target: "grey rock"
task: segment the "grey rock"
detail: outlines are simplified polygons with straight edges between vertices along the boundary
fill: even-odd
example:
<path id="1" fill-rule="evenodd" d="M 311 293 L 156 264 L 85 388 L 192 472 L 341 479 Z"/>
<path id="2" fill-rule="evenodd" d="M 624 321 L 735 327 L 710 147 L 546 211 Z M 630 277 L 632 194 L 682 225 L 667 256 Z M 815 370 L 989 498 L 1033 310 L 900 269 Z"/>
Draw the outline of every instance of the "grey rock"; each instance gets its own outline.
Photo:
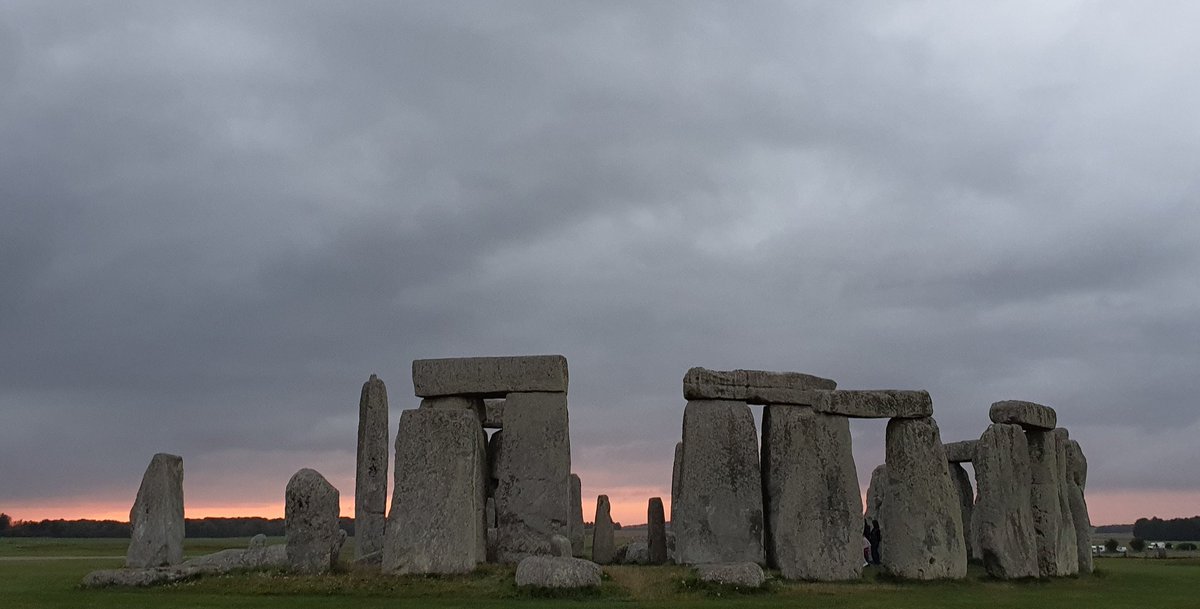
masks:
<path id="1" fill-rule="evenodd" d="M 473 413 L 479 421 L 482 428 L 486 416 L 485 409 L 485 402 L 482 398 L 463 396 L 441 396 L 422 399 L 419 408 L 422 409 L 440 409 L 463 410 Z"/>
<path id="2" fill-rule="evenodd" d="M 739 562 L 735 563 L 717 563 L 696 565 L 697 577 L 703 581 L 728 585 L 752 588 L 761 587 L 765 582 L 765 575 L 761 567 L 753 562 Z"/>
<path id="3" fill-rule="evenodd" d="M 681 564 L 740 562 L 764 562 L 762 541 L 763 525 L 762 491 L 757 438 L 753 417 L 746 403 L 737 401 L 693 400 L 686 404 L 683 423 L 683 451 L 680 470 L 678 504 L 675 508 L 676 521 L 671 524 L 676 533 L 677 559 Z"/>
<path id="4" fill-rule="evenodd" d="M 676 443 L 675 447 L 672 474 L 671 491 L 670 521 L 673 528 L 676 521 L 676 507 L 680 498 L 679 486 L 681 478 L 680 475 L 680 470 L 682 462 L 683 445 L 682 441 Z"/>
<path id="5" fill-rule="evenodd" d="M 668 561 L 668 553 L 664 509 L 662 499 L 658 497 L 653 497 L 648 500 L 647 523 L 647 564 L 659 565 L 664 564 Z"/>
<path id="6" fill-rule="evenodd" d="M 967 440 L 956 442 L 946 443 L 944 446 L 948 461 L 952 463 L 973 462 L 977 440 Z"/>
<path id="7" fill-rule="evenodd" d="M 1057 441 L 1052 431 L 1027 428 L 1026 435 L 1029 451 L 1031 488 L 1030 499 L 1036 540 L 1038 568 L 1040 577 L 1052 577 L 1059 574 L 1060 530 L 1062 523 L 1057 456 Z"/>
<path id="8" fill-rule="evenodd" d="M 132 568 L 99 570 L 90 572 L 83 579 L 80 585 L 86 588 L 98 588 L 114 586 L 137 587 L 144 587 L 171 583 L 185 579 L 196 574 L 184 569 L 167 567 L 168 568 Z"/>
<path id="9" fill-rule="evenodd" d="M 303 573 L 316 574 L 328 572 L 336 562 L 344 534 L 337 526 L 340 513 L 339 492 L 317 471 L 305 468 L 298 471 L 288 482 L 285 495 L 285 522 L 286 552 L 290 569 Z"/>
<path id="10" fill-rule="evenodd" d="M 1051 432 L 1055 437 L 1056 458 L 1060 521 L 1058 529 L 1057 576 L 1071 576 L 1079 573 L 1078 544 L 1075 525 L 1072 515 L 1070 498 L 1071 494 L 1068 484 L 1069 480 L 1067 453 L 1070 441 L 1067 429 L 1057 428 Z"/>
<path id="11" fill-rule="evenodd" d="M 925 580 L 962 578 L 966 576 L 967 558 L 961 514 L 936 422 L 931 418 L 917 419 L 890 419 L 886 433 L 887 494 L 881 507 L 881 558 L 885 569 L 893 575 L 904 578 Z"/>
<path id="12" fill-rule="evenodd" d="M 184 534 L 183 462 L 181 457 L 163 453 L 154 455 L 144 474 L 130 513 L 131 541 L 127 551 L 126 566 L 132 568 L 142 568 L 174 565 L 182 562 L 182 545 Z"/>
<path id="13" fill-rule="evenodd" d="M 848 418 L 819 413 L 805 407 L 772 405 L 765 408 L 763 418 L 762 476 L 765 520 L 765 547 L 768 565 L 778 568 L 784 578 L 823 581 L 860 579 L 863 565 L 861 516 L 863 508 L 854 460 Z"/>
<path id="14" fill-rule="evenodd" d="M 672 564 L 676 563 L 676 549 L 675 534 L 673 530 L 668 530 L 666 537 L 668 560 Z"/>
<path id="15" fill-rule="evenodd" d="M 496 499 L 500 558 L 502 562 L 515 563 L 526 555 L 550 555 L 549 537 L 556 534 L 569 535 L 571 492 L 570 472 L 571 467 L 567 396 L 562 393 L 512 393 L 507 396 L 503 444 L 497 469 L 499 476 L 495 493 Z"/>
<path id="16" fill-rule="evenodd" d="M 812 398 L 811 390 L 833 390 L 837 384 L 830 379 L 794 372 L 775 372 L 752 370 L 716 371 L 694 366 L 686 373 L 683 381 L 684 397 L 688 400 L 732 400 L 756 404 L 807 404 Z"/>
<path id="17" fill-rule="evenodd" d="M 190 559 L 180 564 L 179 568 L 191 574 L 218 574 L 241 570 L 268 568 L 281 568 L 287 566 L 286 545 L 267 546 L 265 535 L 256 535 L 251 541 L 247 549 L 228 549 Z"/>
<path id="18" fill-rule="evenodd" d="M 648 547 L 647 542 L 639 540 L 628 542 L 619 552 L 620 556 L 619 562 L 625 564 L 644 565 L 649 564 Z"/>
<path id="19" fill-rule="evenodd" d="M 1027 429 L 1042 430 L 1051 430 L 1055 428 L 1057 420 L 1054 409 L 1037 403 L 1015 400 L 1007 400 L 993 403 L 989 410 L 990 420 L 994 423 L 1018 424 Z"/>
<path id="20" fill-rule="evenodd" d="M 964 540 L 966 544 L 968 558 L 976 556 L 974 545 L 975 541 L 972 532 L 972 519 L 975 499 L 975 495 L 969 475 L 959 462 L 950 461 L 949 466 L 951 477 L 954 484 L 962 517 L 961 518 L 964 529 Z"/>
<path id="21" fill-rule="evenodd" d="M 434 359 L 421 359 L 413 361 L 413 381 L 415 394 L 419 397 L 432 397 L 458 395 L 492 398 L 504 398 L 508 393 L 529 392 L 545 392 L 566 393 L 568 388 L 567 360 L 562 355 L 542 355 L 537 356 L 483 357 Z"/>
<path id="22" fill-rule="evenodd" d="M 886 464 L 881 464 L 872 471 L 867 494 L 866 502 L 865 518 L 870 524 L 880 519 L 880 509 L 886 496 L 887 476 L 887 471 Z"/>
<path id="23" fill-rule="evenodd" d="M 570 540 L 566 537 L 561 535 L 553 535 L 551 538 L 551 545 L 555 556 L 562 557 L 571 557 L 573 552 Z"/>
<path id="24" fill-rule="evenodd" d="M 486 559 L 486 536 L 485 505 L 486 497 L 485 436 L 477 417 L 470 410 L 428 408 L 404 411 L 401 416 L 396 443 L 395 479 L 391 508 L 388 518 L 381 568 L 386 573 L 447 574 L 469 572 Z"/>
<path id="25" fill-rule="evenodd" d="M 1087 468 L 1087 461 L 1077 441 L 1071 440 L 1067 444 L 1066 456 L 1068 472 L 1067 488 L 1069 495 L 1069 504 L 1076 533 L 1077 544 L 1078 568 L 1080 573 L 1092 573 L 1094 569 L 1093 557 L 1090 545 L 1090 539 L 1092 528 L 1084 492 L 1086 484 Z"/>
<path id="26" fill-rule="evenodd" d="M 521 587 L 528 586 L 543 588 L 581 588 L 598 587 L 601 583 L 601 567 L 597 564 L 583 559 L 568 557 L 531 556 L 521 560 L 517 566 L 515 577 L 516 585 Z"/>
<path id="27" fill-rule="evenodd" d="M 381 550 L 355 559 L 354 562 L 355 565 L 377 569 L 381 568 L 383 551 Z"/>
<path id="28" fill-rule="evenodd" d="M 584 520 L 583 516 L 581 480 L 578 475 L 572 473 L 570 477 L 571 485 L 571 506 L 571 510 L 569 526 L 569 535 L 573 556 L 582 556 L 584 552 Z"/>
<path id="29" fill-rule="evenodd" d="M 926 391 L 898 390 L 837 390 L 816 392 L 813 399 L 809 402 L 813 409 L 819 412 L 854 418 L 923 418 L 932 416 L 933 409 L 931 397 Z"/>
<path id="30" fill-rule="evenodd" d="M 593 534 L 592 561 L 599 564 L 610 564 L 614 561 L 616 553 L 613 525 L 610 512 L 610 503 L 607 495 L 599 495 L 596 504 L 596 513 L 593 528 Z"/>
<path id="31" fill-rule="evenodd" d="M 1037 543 L 1031 506 L 1029 501 L 1031 489 L 1029 450 L 1025 434 L 1018 424 L 991 424 L 977 443 L 976 458 L 973 463 L 978 491 L 978 497 L 973 513 L 973 523 L 985 568 L 992 577 L 1003 579 L 1033 578 L 1038 576 Z"/>
<path id="32" fill-rule="evenodd" d="M 485 526 L 489 528 L 495 528 L 496 524 L 496 514 L 495 501 L 494 497 L 487 497 L 485 504 Z"/>
<path id="33" fill-rule="evenodd" d="M 356 559 L 382 550 L 387 508 L 389 437 L 387 386 L 373 373 L 362 386 L 359 407 L 355 493 L 355 530 L 356 534 L 355 555 Z"/>
<path id="34" fill-rule="evenodd" d="M 483 426 L 490 429 L 499 429 L 503 427 L 503 412 L 506 403 L 504 399 L 487 399 L 483 401 L 485 414 Z"/>
<path id="35" fill-rule="evenodd" d="M 498 541 L 498 529 L 492 527 L 487 529 L 486 536 L 486 560 L 490 563 L 494 563 L 499 562 L 498 554 L 499 550 L 497 543 Z"/>

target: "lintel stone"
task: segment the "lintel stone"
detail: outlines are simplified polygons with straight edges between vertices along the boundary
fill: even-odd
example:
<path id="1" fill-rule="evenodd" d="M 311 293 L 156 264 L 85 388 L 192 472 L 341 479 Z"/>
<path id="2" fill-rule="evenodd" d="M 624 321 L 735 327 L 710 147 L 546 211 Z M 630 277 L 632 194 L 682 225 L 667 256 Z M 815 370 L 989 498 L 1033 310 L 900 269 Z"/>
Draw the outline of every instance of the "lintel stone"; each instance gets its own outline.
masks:
<path id="1" fill-rule="evenodd" d="M 954 463 L 973 462 L 975 457 L 977 440 L 965 440 L 963 441 L 953 442 L 944 444 L 944 446 L 948 462 Z"/>
<path id="2" fill-rule="evenodd" d="M 1027 429 L 1046 430 L 1052 430 L 1056 427 L 1057 421 L 1056 413 L 1053 408 L 1032 402 L 1013 400 L 1006 400 L 993 403 L 989 410 L 989 416 L 992 423 L 1017 424 Z"/>
<path id="3" fill-rule="evenodd" d="M 716 371 L 698 367 L 689 369 L 683 380 L 684 396 L 686 400 L 730 400 L 743 401 L 751 404 L 806 403 L 812 399 L 811 390 L 831 390 L 836 388 L 836 381 L 797 372 L 774 372 L 755 370 Z"/>
<path id="4" fill-rule="evenodd" d="M 416 359 L 412 364 L 414 392 L 419 397 L 434 397 L 456 395 L 490 398 L 503 398 L 507 393 L 526 392 L 546 392 L 567 393 L 568 375 L 566 358 L 560 355 L 541 355 L 535 356 L 481 357 L 464 358 Z"/>

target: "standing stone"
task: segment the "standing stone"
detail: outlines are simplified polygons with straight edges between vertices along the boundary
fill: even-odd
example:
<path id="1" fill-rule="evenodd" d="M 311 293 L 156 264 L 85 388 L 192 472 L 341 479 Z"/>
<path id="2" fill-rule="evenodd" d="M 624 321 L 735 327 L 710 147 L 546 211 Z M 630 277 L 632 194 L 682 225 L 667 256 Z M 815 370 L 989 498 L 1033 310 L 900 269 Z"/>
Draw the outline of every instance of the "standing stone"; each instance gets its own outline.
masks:
<path id="1" fill-rule="evenodd" d="M 675 532 L 676 520 L 676 507 L 678 503 L 680 495 L 680 470 L 682 462 L 683 445 L 682 441 L 676 443 L 675 447 L 672 474 L 671 491 L 670 521 L 672 532 Z"/>
<path id="2" fill-rule="evenodd" d="M 714 400 L 693 400 L 686 404 L 683 423 L 683 450 L 679 480 L 679 500 L 675 510 L 677 522 L 672 524 L 676 534 L 677 561 L 682 564 L 730 562 L 764 562 L 762 541 L 763 525 L 762 491 L 755 425 L 749 408 L 745 402 Z"/>
<path id="3" fill-rule="evenodd" d="M 498 482 L 495 494 L 497 507 L 499 556 L 502 562 L 515 563 L 527 555 L 551 555 L 550 537 L 556 534 L 568 535 L 571 509 L 570 446 L 566 393 L 511 393 L 507 395 L 504 417 L 503 446 L 499 456 Z"/>
<path id="4" fill-rule="evenodd" d="M 665 517 L 663 504 L 660 497 L 649 498 L 647 521 L 647 537 L 648 563 L 654 565 L 666 564 L 668 557 L 667 542 L 665 526 Z"/>
<path id="5" fill-rule="evenodd" d="M 1052 433 L 1055 438 L 1057 473 L 1057 485 L 1059 493 L 1059 508 L 1060 520 L 1058 529 L 1057 570 L 1056 575 L 1061 576 L 1069 576 L 1079 574 L 1078 547 L 1075 524 L 1072 517 L 1068 484 L 1068 474 L 1067 451 L 1070 440 L 1067 430 L 1063 428 L 1056 428 Z"/>
<path id="6" fill-rule="evenodd" d="M 130 513 L 131 541 L 127 551 L 126 566 L 130 568 L 147 568 L 174 565 L 182 562 L 182 543 L 184 536 L 183 466 L 182 457 L 163 453 L 155 454 L 146 470 Z"/>
<path id="7" fill-rule="evenodd" d="M 286 552 L 290 568 L 301 573 L 316 574 L 328 572 L 337 561 L 337 553 L 345 537 L 338 524 L 340 514 L 339 493 L 318 471 L 306 468 L 298 471 L 288 482 L 285 495 L 285 522 Z"/>
<path id="8" fill-rule="evenodd" d="M 880 519 L 880 510 L 886 495 L 887 477 L 887 469 L 886 464 L 882 464 L 874 468 L 871 475 L 867 494 L 865 514 L 865 519 L 869 525 Z"/>
<path id="9" fill-rule="evenodd" d="M 863 508 L 853 456 L 848 417 L 822 414 L 803 406 L 774 405 L 765 407 L 763 418 L 762 477 L 765 524 L 765 548 L 768 565 L 778 568 L 784 578 L 823 581 L 860 579 L 863 565 L 861 516 Z"/>
<path id="10" fill-rule="evenodd" d="M 1069 440 L 1066 451 L 1068 475 L 1067 482 L 1070 508 L 1076 533 L 1079 573 L 1092 573 L 1094 568 L 1091 541 L 1092 528 L 1084 493 L 1086 485 L 1087 467 L 1087 461 L 1078 443 L 1074 440 Z"/>
<path id="11" fill-rule="evenodd" d="M 610 511 L 610 503 L 607 495 L 599 495 L 597 499 L 593 533 L 592 561 L 599 564 L 609 564 L 613 562 L 616 552 L 613 527 Z"/>
<path id="12" fill-rule="evenodd" d="M 1038 577 L 1037 546 L 1035 528 L 1029 499 L 1031 488 L 1029 452 L 1025 434 L 1020 426 L 1013 424 L 991 424 L 977 443 L 974 466 L 979 498 L 974 508 L 973 523 L 985 568 L 992 577 L 1006 579 Z"/>
<path id="13" fill-rule="evenodd" d="M 388 402 L 385 384 L 373 373 L 361 389 L 359 409 L 355 498 L 355 558 L 360 559 L 367 555 L 378 552 L 382 549 L 386 518 L 388 459 L 389 447 Z"/>
<path id="14" fill-rule="evenodd" d="M 966 576 L 967 556 L 960 511 L 937 424 L 932 418 L 918 419 L 890 419 L 886 433 L 887 493 L 881 509 L 881 532 L 885 540 L 881 547 L 883 567 L 892 575 L 912 579 L 926 579 L 962 578 Z"/>
<path id="15" fill-rule="evenodd" d="M 1031 484 L 1030 500 L 1037 543 L 1037 557 L 1040 577 L 1052 577 L 1057 575 L 1059 571 L 1058 557 L 1062 519 L 1058 479 L 1057 441 L 1052 431 L 1027 428 L 1026 433 L 1030 456 Z"/>
<path id="16" fill-rule="evenodd" d="M 382 571 L 393 573 L 445 574 L 469 572 L 486 559 L 486 504 L 485 434 L 474 412 L 463 409 L 418 409 L 404 411 L 401 416 L 396 442 L 395 481 L 382 558 Z"/>
<path id="17" fill-rule="evenodd" d="M 495 502 L 494 497 L 487 497 L 485 504 L 485 525 L 489 528 L 495 528 L 496 518 Z"/>
<path id="18" fill-rule="evenodd" d="M 571 508 L 569 537 L 572 549 L 572 556 L 581 557 L 584 551 L 584 523 L 582 507 L 581 480 L 579 476 L 573 473 L 569 476 L 571 480 Z"/>
<path id="19" fill-rule="evenodd" d="M 959 462 L 950 462 L 949 467 L 951 476 L 957 495 L 964 531 L 964 540 L 966 545 L 968 558 L 975 556 L 974 542 L 971 525 L 975 499 L 975 495 L 969 475 Z"/>

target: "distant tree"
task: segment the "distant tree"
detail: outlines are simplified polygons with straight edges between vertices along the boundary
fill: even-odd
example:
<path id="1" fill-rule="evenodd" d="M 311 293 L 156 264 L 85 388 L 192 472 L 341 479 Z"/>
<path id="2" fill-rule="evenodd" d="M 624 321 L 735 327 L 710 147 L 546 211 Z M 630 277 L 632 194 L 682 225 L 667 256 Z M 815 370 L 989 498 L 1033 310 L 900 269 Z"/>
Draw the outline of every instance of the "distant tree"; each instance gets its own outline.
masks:
<path id="1" fill-rule="evenodd" d="M 5 513 L 0 513 L 0 533 L 1 533 L 7 530 L 11 527 L 11 517 Z"/>
<path id="2" fill-rule="evenodd" d="M 1141 552 L 1145 550 L 1146 544 L 1144 540 L 1140 538 L 1136 537 L 1129 542 L 1129 547 L 1136 552 Z"/>
<path id="3" fill-rule="evenodd" d="M 1176 548 L 1181 551 L 1193 551 L 1197 550 L 1197 544 L 1189 542 L 1184 542 L 1177 545 Z"/>
<path id="4" fill-rule="evenodd" d="M 1109 553 L 1114 553 L 1118 550 L 1119 545 L 1118 541 L 1110 538 L 1104 544 L 1105 551 Z"/>
<path id="5" fill-rule="evenodd" d="M 1173 545 L 1171 542 L 1166 542 L 1165 545 L 1165 549 L 1172 549 Z"/>

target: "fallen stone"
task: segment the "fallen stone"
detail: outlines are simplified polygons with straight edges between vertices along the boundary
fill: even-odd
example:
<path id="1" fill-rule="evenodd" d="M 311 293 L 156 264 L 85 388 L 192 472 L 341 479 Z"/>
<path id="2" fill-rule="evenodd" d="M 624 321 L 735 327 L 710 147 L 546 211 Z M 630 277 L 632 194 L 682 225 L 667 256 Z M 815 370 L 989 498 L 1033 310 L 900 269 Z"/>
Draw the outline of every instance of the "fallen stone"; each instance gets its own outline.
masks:
<path id="1" fill-rule="evenodd" d="M 388 519 L 381 568 L 386 573 L 413 574 L 448 574 L 469 572 L 486 559 L 486 529 L 485 514 L 486 486 L 484 433 L 475 414 L 469 410 L 428 408 L 404 411 L 401 416 L 396 443 L 395 479 L 391 508 Z"/>
<path id="2" fill-rule="evenodd" d="M 784 578 L 821 581 L 854 580 L 861 578 L 863 562 L 861 516 L 863 508 L 854 460 L 848 418 L 818 413 L 806 407 L 771 405 L 765 407 L 763 419 L 762 478 L 764 492 L 765 546 L 768 565 L 778 568 Z"/>
<path id="3" fill-rule="evenodd" d="M 973 523 L 985 568 L 992 577 L 1003 579 L 1029 578 L 1038 576 L 1037 543 L 1030 499 L 1031 485 L 1029 451 L 1025 433 L 1018 424 L 991 424 L 977 443 L 976 458 L 973 463 L 978 491 L 978 497 L 973 513 Z"/>
<path id="4" fill-rule="evenodd" d="M 732 400 L 756 404 L 807 404 L 812 398 L 811 390 L 831 390 L 837 387 L 833 380 L 795 372 L 775 372 L 752 370 L 716 371 L 694 366 L 686 373 L 683 382 L 685 400 Z"/>
<path id="5" fill-rule="evenodd" d="M 562 557 L 571 557 L 573 553 L 570 540 L 566 537 L 561 535 L 555 535 L 551 537 L 551 545 L 555 556 Z"/>
<path id="6" fill-rule="evenodd" d="M 504 398 L 509 393 L 532 392 L 566 393 L 568 386 L 567 360 L 561 355 L 536 356 L 486 357 L 431 359 L 421 359 L 413 361 L 413 381 L 415 394 L 419 397 L 432 397 L 458 395 L 491 398 Z"/>
<path id="7" fill-rule="evenodd" d="M 1030 498 L 1036 541 L 1039 577 L 1055 577 L 1059 572 L 1060 529 L 1062 524 L 1057 457 L 1057 442 L 1052 431 L 1028 428 L 1025 433 L 1030 455 L 1030 478 L 1032 483 Z"/>
<path id="8" fill-rule="evenodd" d="M 765 582 L 765 575 L 762 569 L 758 564 L 751 562 L 739 562 L 734 563 L 702 564 L 696 566 L 697 577 L 702 581 L 727 585 L 752 588 L 760 588 Z"/>
<path id="9" fill-rule="evenodd" d="M 882 560 L 884 569 L 894 576 L 922 580 L 963 578 L 966 574 L 967 556 L 961 514 L 936 422 L 931 418 L 916 419 L 890 419 L 886 433 L 887 493 L 881 508 Z"/>
<path id="10" fill-rule="evenodd" d="M 287 566 L 286 545 L 266 546 L 266 536 L 260 534 L 253 537 L 247 549 L 228 549 L 190 559 L 180 564 L 179 568 L 192 574 L 219 574 L 242 570 L 269 568 L 281 568 Z"/>
<path id="11" fill-rule="evenodd" d="M 961 513 L 961 519 L 964 529 L 964 540 L 966 545 L 968 558 L 974 556 L 974 543 L 971 526 L 975 499 L 975 495 L 969 475 L 959 462 L 950 461 L 949 466 L 951 477 L 954 484 Z"/>
<path id="12" fill-rule="evenodd" d="M 1053 408 L 1032 402 L 1013 400 L 994 402 L 989 409 L 990 420 L 994 423 L 1001 423 L 1018 424 L 1027 429 L 1046 430 L 1046 431 L 1054 429 L 1056 425 L 1056 414 Z"/>
<path id="13" fill-rule="evenodd" d="M 685 407 L 683 426 L 683 451 L 680 471 L 678 504 L 675 508 L 676 522 L 671 523 L 676 535 L 678 561 L 682 564 L 692 564 L 764 561 L 762 538 L 763 531 L 762 482 L 759 464 L 757 435 L 754 420 L 746 403 L 736 401 L 692 400 Z"/>
<path id="14" fill-rule="evenodd" d="M 612 564 L 616 554 L 613 523 L 611 518 L 609 498 L 605 495 L 599 495 L 597 499 L 593 531 L 592 561 L 598 564 Z"/>
<path id="15" fill-rule="evenodd" d="M 388 402 L 385 383 L 373 373 L 362 387 L 360 397 L 358 427 L 355 496 L 355 559 L 382 550 L 386 518 L 388 482 L 389 430 L 388 425 Z"/>
<path id="16" fill-rule="evenodd" d="M 953 442 L 944 445 L 948 461 L 952 463 L 973 462 L 977 440 L 965 440 L 965 441 Z"/>
<path id="17" fill-rule="evenodd" d="M 880 518 L 880 509 L 886 495 L 887 475 L 887 471 L 886 464 L 881 464 L 872 471 L 867 494 L 867 499 L 865 515 L 868 524 L 872 524 Z"/>
<path id="18" fill-rule="evenodd" d="M 499 429 L 503 427 L 503 412 L 505 405 L 505 399 L 487 399 L 483 401 L 485 414 L 483 426 L 490 429 Z"/>
<path id="19" fill-rule="evenodd" d="M 518 563 L 515 576 L 516 585 L 520 587 L 529 586 L 541 588 L 579 588 L 598 587 L 601 583 L 601 567 L 597 564 L 583 559 L 568 557 L 528 556 Z"/>
<path id="20" fill-rule="evenodd" d="M 338 490 L 334 487 L 317 471 L 305 468 L 298 471 L 288 482 L 285 495 L 285 523 L 286 551 L 289 568 L 302 573 L 317 574 L 328 572 L 336 562 L 344 534 L 338 527 L 340 511 Z"/>
<path id="21" fill-rule="evenodd" d="M 183 580 L 196 574 L 180 568 L 167 567 L 165 568 L 132 568 L 99 570 L 88 573 L 81 582 L 81 586 L 87 588 L 97 588 L 114 586 L 137 587 L 144 587 L 165 584 Z"/>
<path id="22" fill-rule="evenodd" d="M 504 434 L 495 493 L 496 497 L 500 560 L 507 563 L 514 563 L 528 555 L 547 555 L 551 553 L 549 538 L 556 534 L 569 535 L 571 507 L 570 445 L 566 394 L 560 393 L 510 393 L 507 398 Z"/>
<path id="23" fill-rule="evenodd" d="M 1087 461 L 1077 441 L 1069 440 L 1067 447 L 1066 456 L 1067 460 L 1069 504 L 1076 533 L 1077 543 L 1078 566 L 1080 573 L 1093 573 L 1094 565 L 1090 544 L 1090 539 L 1092 528 L 1084 492 L 1086 486 L 1087 466 Z"/>
<path id="24" fill-rule="evenodd" d="M 1057 472 L 1059 496 L 1059 505 L 1060 521 L 1058 530 L 1057 571 L 1057 576 L 1070 576 L 1078 574 L 1079 570 L 1078 553 L 1078 542 L 1076 536 L 1076 530 L 1072 515 L 1070 499 L 1071 494 L 1068 485 L 1069 476 L 1067 458 L 1067 452 L 1070 441 L 1067 430 L 1063 428 L 1056 428 L 1051 432 L 1055 437 Z M 1088 536 L 1090 541 L 1090 530 Z"/>
<path id="25" fill-rule="evenodd" d="M 647 564 L 657 565 L 666 564 L 668 556 L 664 508 L 661 498 L 653 497 L 648 500 L 647 523 Z"/>
<path id="26" fill-rule="evenodd" d="M 582 556 L 584 552 L 584 523 L 581 492 L 581 480 L 578 475 L 572 473 L 570 477 L 571 485 L 571 509 L 569 533 L 573 556 Z"/>
<path id="27" fill-rule="evenodd" d="M 894 390 L 837 390 L 816 392 L 809 404 L 818 412 L 854 418 L 923 418 L 932 416 L 933 409 L 931 397 L 926 391 Z"/>
<path id="28" fill-rule="evenodd" d="M 184 536 L 183 463 L 180 456 L 161 453 L 155 455 L 146 469 L 130 513 L 131 541 L 127 551 L 126 566 L 132 568 L 142 568 L 175 565 L 182 561 L 182 544 Z"/>

